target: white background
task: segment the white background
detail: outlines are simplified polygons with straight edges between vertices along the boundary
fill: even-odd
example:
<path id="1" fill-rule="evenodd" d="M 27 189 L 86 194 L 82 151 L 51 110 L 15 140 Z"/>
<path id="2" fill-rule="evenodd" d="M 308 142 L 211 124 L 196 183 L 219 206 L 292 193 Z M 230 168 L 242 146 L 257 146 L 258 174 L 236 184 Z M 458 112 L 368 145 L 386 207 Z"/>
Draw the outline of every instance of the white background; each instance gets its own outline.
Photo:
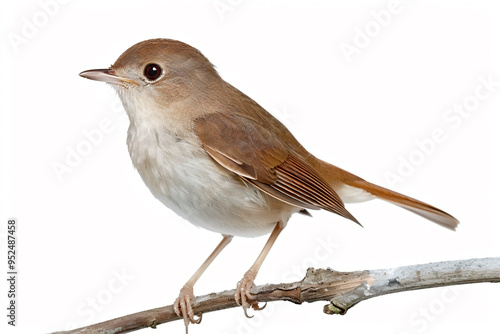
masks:
<path id="1" fill-rule="evenodd" d="M 124 50 L 142 40 L 160 37 L 179 39 L 199 49 L 217 66 L 220 75 L 279 117 L 312 153 L 379 185 L 388 186 L 387 173 L 396 173 L 403 159 L 414 158 L 414 169 L 391 188 L 430 203 L 456 216 L 462 223 L 455 234 L 406 211 L 378 201 L 347 206 L 365 228 L 326 212 L 314 212 L 314 219 L 294 216 L 261 268 L 256 284 L 300 280 L 308 266 L 329 267 L 342 271 L 372 269 L 446 260 L 500 256 L 499 194 L 500 118 L 500 9 L 495 1 L 401 1 L 383 28 L 374 18 L 389 6 L 390 1 L 116 1 L 39 1 L 4 2 L 1 13 L 1 248 L 5 262 L 6 222 L 10 216 L 18 219 L 19 274 L 18 289 L 18 327 L 12 330 L 3 314 L 1 324 L 11 332 L 43 333 L 81 326 L 172 303 L 180 288 L 217 244 L 221 236 L 194 227 L 161 205 L 149 192 L 130 162 L 125 143 L 128 122 L 110 86 L 78 77 L 82 70 L 109 67 Z M 482 284 L 450 289 L 436 289 L 396 294 L 362 302 L 342 317 L 322 314 L 323 302 L 298 306 L 284 302 L 271 304 L 251 320 L 245 319 L 241 308 L 206 314 L 201 325 L 190 326 L 191 333 L 258 333 L 327 331 L 341 333 L 453 333 L 492 332 L 498 329 L 500 285 Z M 195 286 L 196 295 L 233 288 L 258 255 L 266 238 L 250 239 L 235 238 Z M 460 124 L 444 119 L 451 107 L 472 101 L 480 79 L 490 77 L 498 84 Z M 53 166 L 65 163 L 69 152 L 86 145 L 85 132 L 95 130 L 103 120 L 113 125 L 69 171 L 58 176 Z M 423 157 L 415 141 L 427 140 L 435 128 L 441 128 L 447 138 Z M 181 320 L 160 326 L 157 332 L 184 332 Z M 341 45 L 356 45 L 360 46 L 349 60 L 341 50 Z M 1 279 L 2 313 L 6 313 L 6 281 Z M 369 28 L 371 37 L 360 42 L 359 32 Z"/>

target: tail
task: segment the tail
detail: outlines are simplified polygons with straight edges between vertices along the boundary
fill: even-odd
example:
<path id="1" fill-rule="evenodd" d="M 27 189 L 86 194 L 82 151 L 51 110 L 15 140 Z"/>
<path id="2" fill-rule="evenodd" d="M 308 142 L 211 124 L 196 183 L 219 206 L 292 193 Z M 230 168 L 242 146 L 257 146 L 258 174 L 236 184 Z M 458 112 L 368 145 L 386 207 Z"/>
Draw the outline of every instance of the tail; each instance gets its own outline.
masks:
<path id="1" fill-rule="evenodd" d="M 455 230 L 459 222 L 458 220 L 449 214 L 435 207 L 420 201 L 404 195 L 376 185 L 360 179 L 353 182 L 347 183 L 348 185 L 362 189 L 378 198 L 386 201 L 408 210 L 448 229 Z"/>
<path id="2" fill-rule="evenodd" d="M 307 159 L 308 163 L 312 165 L 325 180 L 335 189 L 341 188 L 344 184 L 359 189 L 361 189 L 374 196 L 403 208 L 423 217 L 448 229 L 455 230 L 460 221 L 449 214 L 433 206 L 404 195 L 376 185 L 368 182 L 344 170 L 325 162 L 310 155 Z"/>

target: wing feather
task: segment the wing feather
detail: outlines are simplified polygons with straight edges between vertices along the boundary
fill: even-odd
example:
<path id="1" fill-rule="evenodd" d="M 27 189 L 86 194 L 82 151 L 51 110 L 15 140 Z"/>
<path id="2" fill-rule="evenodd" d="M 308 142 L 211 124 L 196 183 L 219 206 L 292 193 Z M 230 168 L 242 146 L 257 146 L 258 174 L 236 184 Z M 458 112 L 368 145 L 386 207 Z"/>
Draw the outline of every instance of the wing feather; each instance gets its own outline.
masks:
<path id="1" fill-rule="evenodd" d="M 215 161 L 228 170 L 238 175 L 244 180 L 271 196 L 291 205 L 306 209 L 323 209 L 333 212 L 360 224 L 345 208 L 343 203 L 339 196 L 313 168 L 296 154 L 273 132 L 262 125 L 240 115 L 230 114 L 214 113 L 198 118 L 195 122 L 195 131 L 205 150 Z"/>

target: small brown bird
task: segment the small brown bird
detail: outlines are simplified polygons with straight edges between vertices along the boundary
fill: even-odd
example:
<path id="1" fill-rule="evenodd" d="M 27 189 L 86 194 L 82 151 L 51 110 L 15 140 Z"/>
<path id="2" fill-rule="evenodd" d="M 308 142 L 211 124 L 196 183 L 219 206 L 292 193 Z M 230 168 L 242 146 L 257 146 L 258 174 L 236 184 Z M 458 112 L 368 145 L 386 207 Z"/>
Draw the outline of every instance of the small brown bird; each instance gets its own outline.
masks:
<path id="1" fill-rule="evenodd" d="M 124 52 L 110 68 L 85 71 L 79 74 L 86 78 L 110 83 L 117 90 L 130 120 L 127 142 L 133 164 L 155 197 L 172 210 L 195 225 L 224 235 L 222 241 L 184 286 L 174 304 L 175 312 L 184 319 L 186 330 L 189 323 L 199 323 L 201 317 L 195 316 L 191 305 L 194 284 L 215 258 L 230 242 L 233 236 L 252 237 L 272 233 L 259 256 L 237 285 L 235 300 L 246 310 L 250 307 L 260 309 L 250 291 L 256 276 L 266 256 L 293 213 L 309 214 L 307 210 L 324 209 L 360 224 L 344 207 L 344 203 L 360 202 L 376 198 L 382 199 L 408 210 L 452 230 L 456 228 L 458 221 L 444 211 L 409 197 L 375 185 L 311 155 L 280 122 L 253 100 L 222 79 L 208 59 L 196 49 L 182 42 L 168 39 L 154 39 L 138 43 Z"/>

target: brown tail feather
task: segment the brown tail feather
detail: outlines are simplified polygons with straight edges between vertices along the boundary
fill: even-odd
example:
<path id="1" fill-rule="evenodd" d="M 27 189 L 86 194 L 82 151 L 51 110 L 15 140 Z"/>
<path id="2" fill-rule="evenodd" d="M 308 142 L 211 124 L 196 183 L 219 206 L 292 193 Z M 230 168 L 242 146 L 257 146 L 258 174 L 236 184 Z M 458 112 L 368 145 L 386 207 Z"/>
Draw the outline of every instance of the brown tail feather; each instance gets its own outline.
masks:
<path id="1" fill-rule="evenodd" d="M 433 206 L 404 195 L 376 185 L 360 179 L 347 183 L 351 186 L 362 189 L 377 197 L 378 198 L 399 206 L 451 230 L 455 230 L 459 222 L 457 219 L 445 212 Z"/>
<path id="2" fill-rule="evenodd" d="M 401 194 L 376 185 L 368 182 L 344 170 L 319 159 L 309 154 L 306 159 L 333 188 L 342 187 L 343 184 L 362 189 L 379 198 L 401 207 L 432 221 L 444 227 L 455 230 L 459 222 L 456 218 L 437 208 L 417 200 Z"/>

